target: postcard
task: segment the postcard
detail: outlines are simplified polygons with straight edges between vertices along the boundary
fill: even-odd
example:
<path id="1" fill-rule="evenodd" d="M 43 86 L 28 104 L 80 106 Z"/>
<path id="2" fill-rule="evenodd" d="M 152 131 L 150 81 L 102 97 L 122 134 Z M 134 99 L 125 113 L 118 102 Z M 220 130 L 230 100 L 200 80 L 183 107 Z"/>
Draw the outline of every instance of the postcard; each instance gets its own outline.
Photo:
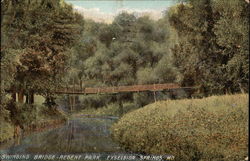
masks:
<path id="1" fill-rule="evenodd" d="M 248 161 L 248 146 L 249 52 L 249 0 L 243 0 L 20 0 L 1 0 L 1 74 L 0 131 L 0 160 L 5 161 L 120 161 L 205 161 Z"/>

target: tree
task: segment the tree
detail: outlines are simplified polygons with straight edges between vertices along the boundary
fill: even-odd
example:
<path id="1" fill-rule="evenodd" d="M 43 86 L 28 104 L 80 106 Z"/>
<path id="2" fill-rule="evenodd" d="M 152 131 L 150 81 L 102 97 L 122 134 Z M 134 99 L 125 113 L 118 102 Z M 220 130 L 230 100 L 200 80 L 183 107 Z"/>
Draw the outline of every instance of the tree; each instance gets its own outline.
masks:
<path id="1" fill-rule="evenodd" d="M 244 1 L 221 1 L 201 0 L 197 1 L 191 0 L 185 4 L 180 4 L 174 7 L 169 11 L 168 16 L 171 25 L 174 27 L 178 34 L 178 42 L 172 50 L 174 57 L 174 61 L 176 66 L 183 75 L 182 85 L 200 86 L 204 93 L 208 94 L 211 93 L 225 93 L 226 91 L 237 92 L 239 91 L 239 81 L 246 86 L 247 76 L 246 68 L 242 70 L 244 65 L 248 64 L 245 47 L 241 52 L 239 52 L 237 43 L 233 44 L 227 41 L 240 42 L 242 46 L 247 46 L 248 39 L 244 33 L 246 30 L 246 24 L 248 17 L 244 14 L 248 6 Z M 234 20 L 232 19 L 233 15 L 225 14 L 225 12 L 238 15 L 239 20 L 232 26 Z M 242 42 L 241 36 L 244 37 Z M 240 56 L 243 59 L 239 59 Z"/>
<path id="2" fill-rule="evenodd" d="M 223 55 L 224 60 L 222 61 L 223 65 L 221 68 L 226 72 L 222 75 L 227 78 L 226 83 L 229 91 L 240 91 L 244 92 L 248 91 L 248 84 L 249 72 L 248 68 L 249 64 L 249 19 L 248 13 L 249 9 L 249 4 L 243 1 L 235 1 L 231 0 L 227 1 L 221 0 L 223 1 L 215 1 L 213 4 L 213 11 L 216 16 L 217 14 L 216 21 L 214 28 L 214 32 L 216 36 L 216 42 L 222 49 L 219 54 Z"/>
<path id="3" fill-rule="evenodd" d="M 6 38 L 4 44 L 9 44 L 12 37 L 15 37 L 15 41 L 13 41 L 11 46 L 7 46 L 7 48 L 22 49 L 23 52 L 19 54 L 19 60 L 20 62 L 17 67 L 17 73 L 15 77 L 15 84 L 12 85 L 19 91 L 20 98 L 25 93 L 30 96 L 31 100 L 35 92 L 36 93 L 41 94 L 49 98 L 54 89 L 58 87 L 66 70 L 66 63 L 69 56 L 67 52 L 79 38 L 82 32 L 83 18 L 78 14 L 74 13 L 72 7 L 60 0 L 52 1 L 46 0 L 28 1 L 14 1 L 8 0 L 3 2 L 3 4 L 6 8 L 3 14 L 6 15 L 3 21 L 5 22 L 2 27 L 4 30 L 4 37 Z M 9 21 L 7 15 L 11 13 L 14 18 L 13 20 Z M 3 49 L 2 52 L 6 52 Z"/>

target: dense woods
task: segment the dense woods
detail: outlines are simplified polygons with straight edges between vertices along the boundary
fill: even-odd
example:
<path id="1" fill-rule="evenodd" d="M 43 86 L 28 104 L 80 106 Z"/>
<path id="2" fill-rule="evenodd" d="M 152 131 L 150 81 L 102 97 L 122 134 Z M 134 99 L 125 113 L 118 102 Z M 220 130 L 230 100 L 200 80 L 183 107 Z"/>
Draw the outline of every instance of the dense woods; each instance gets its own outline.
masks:
<path id="1" fill-rule="evenodd" d="M 73 85 L 83 87 L 95 87 L 143 84 L 166 83 L 177 83 L 183 86 L 199 86 L 197 94 L 205 96 L 217 94 L 248 92 L 249 62 L 248 56 L 249 42 L 249 18 L 248 14 L 249 8 L 249 3 L 243 0 L 190 0 L 172 7 L 166 11 L 164 17 L 156 21 L 146 16 L 141 17 L 124 12 L 117 15 L 111 24 L 100 23 L 85 19 L 82 15 L 74 12 L 73 8 L 62 0 L 4 0 L 1 4 L 1 97 L 0 120 L 10 120 L 10 114 L 15 115 L 15 110 L 24 103 L 24 96 L 26 96 L 26 104 L 30 104 L 30 108 L 34 102 L 34 95 L 43 95 L 46 99 L 45 104 L 50 107 L 55 104 L 53 91 L 58 88 Z M 137 108 L 154 101 L 151 93 L 136 93 L 134 94 L 123 94 L 115 96 L 85 96 L 80 99 L 81 108 L 107 106 L 113 103 L 118 103 L 120 108 L 124 102 L 133 102 Z M 7 92 L 12 93 L 12 98 L 7 97 Z M 12 119 L 17 125 L 19 123 Z M 16 101 L 20 103 L 12 103 Z"/>
<path id="2" fill-rule="evenodd" d="M 171 43 L 169 39 L 170 35 L 167 30 L 168 23 L 163 20 L 156 22 L 146 17 L 142 17 L 136 18 L 134 15 L 126 13 L 122 13 L 117 16 L 112 24 L 102 24 L 91 21 L 92 20 L 85 21 L 84 32 L 81 42 L 73 48 L 73 57 L 71 61 L 72 65 L 70 70 L 75 71 L 71 73 L 71 79 L 75 78 L 76 81 L 82 80 L 87 85 L 94 82 L 94 86 L 107 86 L 130 85 L 137 84 L 160 83 L 176 82 L 177 75 L 174 68 L 171 64 L 169 47 Z"/>
<path id="3" fill-rule="evenodd" d="M 111 24 L 107 24 L 97 23 L 90 20 L 85 20 L 84 33 L 81 40 L 82 44 L 74 47 L 74 59 L 72 59 L 73 68 L 71 68 L 71 84 L 74 82 L 84 83 L 84 86 L 112 86 L 142 84 L 165 83 L 176 82 L 183 86 L 195 86 L 200 88 L 195 95 L 204 96 L 218 94 L 248 92 L 248 69 L 249 61 L 248 56 L 249 40 L 248 36 L 249 32 L 249 19 L 248 15 L 249 3 L 242 0 L 219 1 L 203 0 L 196 1 L 190 0 L 190 1 L 176 5 L 167 10 L 164 17 L 157 21 L 152 20 L 147 17 L 137 17 L 133 14 L 123 13 L 119 14 Z M 135 102 L 139 101 L 141 106 L 153 101 L 152 96 L 148 93 L 140 93 L 142 94 L 125 95 Z M 107 100 L 107 97 L 93 96 L 94 100 Z M 123 95 L 122 99 L 126 100 Z M 86 99 L 90 99 L 89 95 Z"/>
<path id="4" fill-rule="evenodd" d="M 190 2 L 186 4 L 180 4 L 172 8 L 171 9 L 168 16 L 170 24 L 174 27 L 178 34 L 178 42 L 172 50 L 175 65 L 183 75 L 183 84 L 187 85 L 200 85 L 205 94 L 226 93 L 247 92 L 248 88 L 248 82 L 249 72 L 248 68 L 249 62 L 248 56 L 249 44 L 249 15 L 249 3 L 242 0 L 199 0 L 201 1 L 190 0 Z"/>

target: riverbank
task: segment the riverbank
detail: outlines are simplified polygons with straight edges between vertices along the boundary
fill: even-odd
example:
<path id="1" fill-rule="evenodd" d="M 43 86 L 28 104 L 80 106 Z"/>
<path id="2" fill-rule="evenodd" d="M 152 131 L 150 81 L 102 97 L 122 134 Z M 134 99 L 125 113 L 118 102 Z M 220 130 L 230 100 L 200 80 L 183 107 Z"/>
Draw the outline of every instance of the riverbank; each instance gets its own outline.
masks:
<path id="1" fill-rule="evenodd" d="M 149 154 L 169 154 L 174 155 L 176 160 L 239 160 L 243 159 L 247 156 L 248 116 L 248 94 L 237 94 L 235 95 L 230 95 L 216 96 L 200 99 L 193 99 L 173 100 L 163 101 L 151 104 L 139 109 L 124 115 L 112 128 L 112 132 L 114 140 L 120 143 L 125 148 L 135 152 L 141 152 Z"/>
<path id="2" fill-rule="evenodd" d="M 117 143 L 112 140 L 109 130 L 111 126 L 116 120 L 113 118 L 97 118 L 82 116 L 78 117 L 67 119 L 67 123 L 56 128 L 52 128 L 44 131 L 34 132 L 31 134 L 24 137 L 20 137 L 10 141 L 5 144 L 0 144 L 0 154 L 28 154 L 32 155 L 41 154 L 70 154 L 68 155 L 79 153 L 77 154 L 92 153 L 104 153 L 123 152 L 123 148 L 122 150 Z M 34 160 L 31 157 L 30 161 Z"/>
<path id="3" fill-rule="evenodd" d="M 0 144 L 4 143 L 21 135 L 27 135 L 33 132 L 46 130 L 46 129 L 50 128 L 54 128 L 63 124 L 67 121 L 68 117 L 66 114 L 61 111 L 57 110 L 56 108 L 50 111 L 47 107 L 43 106 L 33 106 L 36 107 L 33 112 L 30 111 L 26 109 L 26 105 L 21 109 L 20 109 L 18 114 L 14 115 L 14 114 L 10 115 L 9 118 L 1 119 L 0 128 L 1 135 L 0 136 Z M 18 126 L 14 124 L 18 122 Z"/>

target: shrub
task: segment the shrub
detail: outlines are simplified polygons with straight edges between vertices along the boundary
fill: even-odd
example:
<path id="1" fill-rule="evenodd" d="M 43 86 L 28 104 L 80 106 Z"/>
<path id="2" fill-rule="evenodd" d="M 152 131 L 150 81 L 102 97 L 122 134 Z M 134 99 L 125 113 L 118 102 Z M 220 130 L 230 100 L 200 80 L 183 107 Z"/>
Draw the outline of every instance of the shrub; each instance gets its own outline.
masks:
<path id="1" fill-rule="evenodd" d="M 142 107 L 150 103 L 154 102 L 154 99 L 153 92 L 143 92 L 139 93 L 134 93 L 133 96 L 134 101 L 137 106 Z"/>
<path id="2" fill-rule="evenodd" d="M 16 108 L 14 112 L 12 114 L 11 118 L 13 123 L 17 125 L 20 125 L 22 127 L 30 125 L 33 121 L 35 121 L 38 116 L 37 109 L 38 108 L 34 105 L 28 104 L 19 104 L 17 103 L 15 108 Z"/>
<path id="3" fill-rule="evenodd" d="M 0 135 L 1 133 L 0 138 L 0 143 L 5 141 L 13 137 L 14 131 L 14 129 L 10 121 L 9 115 L 11 115 L 8 113 L 10 112 L 5 109 L 0 107 Z"/>
<path id="4" fill-rule="evenodd" d="M 107 105 L 107 103 L 109 103 L 112 98 L 110 97 L 112 96 L 104 95 L 85 95 L 87 96 L 82 96 L 81 95 L 80 100 L 82 107 L 83 108 L 94 108 L 96 109 Z"/>
<path id="5" fill-rule="evenodd" d="M 139 107 L 135 105 L 135 104 L 131 102 L 128 102 L 123 104 L 123 111 L 121 112 L 118 104 L 116 103 L 112 103 L 108 105 L 106 106 L 108 107 L 97 108 L 99 109 L 88 108 L 81 111 L 81 113 L 93 115 L 110 116 L 121 116 L 126 113 L 134 110 L 139 108 Z"/>
<path id="6" fill-rule="evenodd" d="M 4 120 L 0 119 L 0 135 L 1 133 L 0 138 L 0 143 L 1 143 L 9 139 L 13 138 L 14 134 L 14 128 L 11 123 Z"/>
<path id="7" fill-rule="evenodd" d="M 174 155 L 176 160 L 200 160 L 204 161 L 209 160 L 226 160 L 230 161 L 243 159 L 247 154 L 247 136 L 248 132 L 247 128 L 248 114 L 248 95 L 242 94 L 236 95 L 214 96 L 211 97 L 200 99 L 171 100 L 159 102 L 152 104 L 124 115 L 112 128 L 112 137 L 127 149 L 136 152 L 152 154 L 170 154 Z"/>
<path id="8" fill-rule="evenodd" d="M 39 118 L 37 119 L 50 119 L 48 118 L 54 119 L 52 118 L 57 119 L 59 119 L 66 120 L 67 118 L 66 114 L 62 111 L 57 108 L 57 106 L 47 107 L 49 106 L 39 105 L 41 106 L 37 105 Z"/>

